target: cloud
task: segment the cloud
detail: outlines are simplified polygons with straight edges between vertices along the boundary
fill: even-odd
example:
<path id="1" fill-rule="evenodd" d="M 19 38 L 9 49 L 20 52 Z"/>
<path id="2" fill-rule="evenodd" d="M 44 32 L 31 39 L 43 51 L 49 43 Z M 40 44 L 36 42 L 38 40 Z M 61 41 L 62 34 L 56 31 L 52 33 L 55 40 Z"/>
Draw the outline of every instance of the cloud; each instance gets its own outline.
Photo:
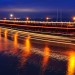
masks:
<path id="1" fill-rule="evenodd" d="M 5 12 L 33 12 L 35 10 L 31 9 L 27 9 L 15 8 L 2 8 L 4 9 L 0 9 L 0 11 Z"/>
<path id="2" fill-rule="evenodd" d="M 52 9 L 40 8 L 34 8 L 36 9 L 28 8 L 0 8 L 0 12 L 48 12 L 55 11 Z"/>

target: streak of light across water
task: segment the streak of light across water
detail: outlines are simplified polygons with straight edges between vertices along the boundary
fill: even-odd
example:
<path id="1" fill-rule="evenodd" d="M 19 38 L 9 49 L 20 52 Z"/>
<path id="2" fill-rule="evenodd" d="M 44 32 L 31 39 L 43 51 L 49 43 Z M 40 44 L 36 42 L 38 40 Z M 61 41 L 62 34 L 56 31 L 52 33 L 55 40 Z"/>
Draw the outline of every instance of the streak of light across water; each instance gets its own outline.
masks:
<path id="1" fill-rule="evenodd" d="M 30 40 L 30 36 L 28 36 L 25 40 L 24 46 L 25 46 L 23 50 L 22 51 L 20 60 L 20 64 L 21 64 L 20 66 L 22 69 L 23 65 L 25 65 L 25 61 L 26 62 L 28 57 L 30 56 L 31 52 L 31 45 Z"/>
<path id="2" fill-rule="evenodd" d="M 25 45 L 26 47 L 26 51 L 29 55 L 31 47 L 30 41 L 30 37 L 29 35 L 26 39 Z"/>
<path id="3" fill-rule="evenodd" d="M 2 49 L 2 43 L 1 45 L 2 41 L 1 32 L 1 27 L 0 29 L 0 52 Z"/>
<path id="4" fill-rule="evenodd" d="M 69 56 L 68 63 L 68 70 L 67 75 L 75 75 L 75 52 L 71 51 L 73 52 L 69 52 Z"/>
<path id="5" fill-rule="evenodd" d="M 4 34 L 4 43 L 5 41 L 4 45 L 4 49 L 7 50 L 8 50 L 8 31 L 9 30 L 5 29 Z"/>
<path id="6" fill-rule="evenodd" d="M 18 45 L 18 33 L 17 31 L 14 35 L 14 39 L 13 37 L 14 41 L 14 52 L 12 53 L 17 53 Z"/>
<path id="7" fill-rule="evenodd" d="M 5 41 L 7 41 L 8 35 L 8 31 L 9 30 L 5 29 L 4 34 Z"/>
<path id="8" fill-rule="evenodd" d="M 44 72 L 47 66 L 50 56 L 50 50 L 47 45 L 46 45 L 44 49 L 43 56 L 42 66 L 43 72 Z M 42 73 L 42 75 L 43 75 L 43 74 Z"/>
<path id="9" fill-rule="evenodd" d="M 0 41 L 1 39 L 1 27 L 0 29 Z"/>

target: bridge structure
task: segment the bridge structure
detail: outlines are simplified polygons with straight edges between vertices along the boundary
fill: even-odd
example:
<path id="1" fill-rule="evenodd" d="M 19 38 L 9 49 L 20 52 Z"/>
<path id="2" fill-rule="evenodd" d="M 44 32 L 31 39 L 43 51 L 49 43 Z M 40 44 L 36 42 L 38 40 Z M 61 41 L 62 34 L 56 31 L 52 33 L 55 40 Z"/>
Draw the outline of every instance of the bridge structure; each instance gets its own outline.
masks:
<path id="1" fill-rule="evenodd" d="M 52 22 L 44 21 L 31 21 L 27 20 L 29 21 L 14 20 L 0 20 L 0 26 L 4 26 L 14 28 L 23 29 L 21 30 L 26 30 L 34 32 L 46 33 L 55 34 L 64 34 L 75 35 L 75 22 L 54 22 L 50 21 Z"/>
<path id="2" fill-rule="evenodd" d="M 63 22 L 64 21 L 59 22 L 55 21 L 57 22 L 50 21 L 52 22 L 44 21 L 34 21 L 26 20 L 28 21 L 16 20 L 0 20 L 0 22 L 1 22 L 14 23 L 22 23 L 35 24 L 48 25 L 58 25 L 56 26 L 60 25 L 65 26 L 63 25 L 67 26 L 66 25 L 70 26 L 74 26 L 75 24 L 75 22 L 70 22 L 72 21 L 66 22 L 67 21 Z"/>
<path id="3" fill-rule="evenodd" d="M 75 22 L 47 22 L 35 21 L 35 24 L 34 21 L 18 21 L 14 20 L 16 21 L 12 20 L 0 20 L 0 26 L 2 35 L 7 29 L 8 33 L 8 37 L 12 38 L 14 33 L 18 32 L 19 39 L 20 37 L 21 39 L 27 36 L 30 36 L 32 38 L 30 39 L 36 42 L 37 41 L 38 43 L 38 41 L 50 43 L 54 45 L 63 46 L 67 46 L 65 45 L 69 46 L 69 45 L 74 47 L 75 45 Z M 67 31 L 68 34 L 72 34 L 73 37 L 65 37 L 61 36 L 51 35 L 51 33 L 66 33 Z M 42 34 L 46 32 L 50 34 Z M 25 31 L 27 30 L 32 30 L 30 31 Z M 37 32 L 38 30 L 39 32 L 40 33 Z M 62 23 L 62 27 L 61 25 Z M 36 34 L 35 32 L 36 30 Z"/>

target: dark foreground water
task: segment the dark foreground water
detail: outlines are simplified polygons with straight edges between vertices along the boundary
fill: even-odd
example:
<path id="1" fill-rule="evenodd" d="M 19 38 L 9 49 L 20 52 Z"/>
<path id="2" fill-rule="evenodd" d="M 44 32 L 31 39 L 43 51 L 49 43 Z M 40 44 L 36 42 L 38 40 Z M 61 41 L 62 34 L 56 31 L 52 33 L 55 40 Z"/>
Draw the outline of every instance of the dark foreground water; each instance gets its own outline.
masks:
<path id="1" fill-rule="evenodd" d="M 28 36 L 26 40 L 25 38 L 24 44 L 19 44 L 17 40 L 17 36 L 15 35 L 14 34 L 14 39 L 15 40 L 11 41 L 7 39 L 7 35 L 6 34 L 4 38 L 0 36 L 0 75 L 75 75 L 75 50 L 70 48 L 71 49 L 64 47 L 57 47 L 53 46 L 53 47 L 47 45 L 41 46 L 42 45 L 38 44 L 39 45 L 31 44 Z"/>

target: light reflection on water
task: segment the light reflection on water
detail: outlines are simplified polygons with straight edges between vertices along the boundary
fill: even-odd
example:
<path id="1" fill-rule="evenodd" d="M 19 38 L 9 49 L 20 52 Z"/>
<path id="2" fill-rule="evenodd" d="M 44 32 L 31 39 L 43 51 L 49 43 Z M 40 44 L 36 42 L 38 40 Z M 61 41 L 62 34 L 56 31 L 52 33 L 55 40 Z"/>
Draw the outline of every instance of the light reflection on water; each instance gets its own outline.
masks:
<path id="1" fill-rule="evenodd" d="M 27 38 L 26 37 L 23 45 L 24 45 L 24 49 L 23 50 L 21 50 L 21 52 L 19 56 L 20 56 L 20 59 L 19 59 L 19 67 L 22 68 L 25 64 L 28 58 L 31 55 L 31 49 L 32 49 L 31 42 L 30 42 L 30 36 L 27 37 Z M 67 63 L 67 72 L 66 75 L 74 75 L 75 74 L 75 51 L 69 51 L 67 52 L 68 60 L 67 61 L 69 62 Z M 43 74 L 46 69 L 48 65 L 48 61 L 49 61 L 50 55 L 51 54 L 51 49 L 48 47 L 48 45 L 45 45 L 43 52 L 45 54 L 43 55 L 43 59 L 41 60 L 41 63 L 42 64 L 41 67 L 42 67 L 42 71 L 43 71 L 42 75 L 45 75 Z M 5 52 L 10 53 L 10 51 L 9 50 L 7 51 L 7 49 L 9 49 L 8 47 L 8 30 L 7 29 L 4 31 L 4 44 L 3 44 L 3 42 L 2 42 L 2 37 L 1 37 L 1 28 L 0 28 L 0 52 L 1 52 L 1 50 L 3 50 L 3 46 L 4 46 L 4 50 L 5 50 Z M 11 47 L 10 47 L 11 53 L 13 55 L 17 54 L 18 53 L 18 32 L 14 33 L 13 36 L 14 38 L 13 38 L 14 41 L 13 41 L 13 46 L 12 47 L 13 47 L 13 49 L 11 49 Z M 2 45 L 4 45 L 2 46 Z M 60 66 L 59 67 L 60 67 Z"/>
<path id="2" fill-rule="evenodd" d="M 0 50 L 4 49 L 2 47 L 2 42 L 1 31 L 1 27 L 0 29 Z"/>
<path id="3" fill-rule="evenodd" d="M 75 75 L 75 52 L 74 51 L 70 51 L 69 53 L 68 51 L 68 58 L 69 56 L 68 61 L 68 68 L 67 75 Z"/>
<path id="4" fill-rule="evenodd" d="M 22 66 L 25 65 L 25 61 L 26 62 L 28 57 L 30 56 L 31 52 L 31 45 L 30 40 L 30 36 L 29 36 L 25 39 L 24 46 L 25 46 L 23 50 L 22 51 L 22 52 L 20 56 L 21 57 L 20 60 L 20 67 L 24 67 Z"/>
<path id="5" fill-rule="evenodd" d="M 43 58 L 42 65 L 43 70 L 45 70 L 46 67 L 50 56 L 50 50 L 47 45 L 46 45 L 44 49 L 44 54 Z"/>
<path id="6" fill-rule="evenodd" d="M 18 32 L 16 32 L 15 34 L 14 32 L 13 38 L 14 36 L 13 40 L 14 38 L 14 49 L 17 50 L 18 44 Z"/>
<path id="7" fill-rule="evenodd" d="M 4 38 L 6 42 L 8 38 L 8 30 L 6 28 L 4 32 Z"/>
<path id="8" fill-rule="evenodd" d="M 50 50 L 48 46 L 46 45 L 45 44 L 44 50 L 44 54 L 42 62 L 42 74 L 40 75 L 44 75 L 45 69 L 47 68 L 49 59 L 50 57 Z"/>
<path id="9" fill-rule="evenodd" d="M 0 42 L 1 40 L 1 26 L 0 28 Z"/>
<path id="10" fill-rule="evenodd" d="M 4 46 L 5 50 L 8 50 L 8 30 L 6 28 L 4 31 Z"/>

